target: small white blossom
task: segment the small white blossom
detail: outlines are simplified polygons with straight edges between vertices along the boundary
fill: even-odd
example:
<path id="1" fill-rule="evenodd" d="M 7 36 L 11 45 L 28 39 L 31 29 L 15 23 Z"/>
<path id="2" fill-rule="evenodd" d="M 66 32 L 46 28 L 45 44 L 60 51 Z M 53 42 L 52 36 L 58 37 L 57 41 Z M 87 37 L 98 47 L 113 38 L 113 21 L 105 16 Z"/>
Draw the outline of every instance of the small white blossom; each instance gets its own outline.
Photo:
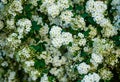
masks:
<path id="1" fill-rule="evenodd" d="M 40 82 L 49 82 L 47 75 L 48 74 L 44 74 L 41 78 Z"/>
<path id="2" fill-rule="evenodd" d="M 100 78 L 100 76 L 96 73 L 92 73 L 94 74 L 89 73 L 88 75 L 85 75 L 81 82 L 99 82 Z"/>
<path id="3" fill-rule="evenodd" d="M 91 60 L 91 62 L 94 62 L 98 64 L 102 63 L 103 59 L 102 55 L 97 55 L 99 54 L 92 53 Z"/>
<path id="4" fill-rule="evenodd" d="M 77 67 L 77 69 L 80 74 L 87 74 L 90 69 L 90 66 L 88 65 L 84 62 L 82 63 L 80 63 Z"/>
<path id="5" fill-rule="evenodd" d="M 59 15 L 60 11 L 59 10 L 59 6 L 55 4 L 53 4 L 47 8 L 48 15 L 52 16 L 54 18 Z"/>

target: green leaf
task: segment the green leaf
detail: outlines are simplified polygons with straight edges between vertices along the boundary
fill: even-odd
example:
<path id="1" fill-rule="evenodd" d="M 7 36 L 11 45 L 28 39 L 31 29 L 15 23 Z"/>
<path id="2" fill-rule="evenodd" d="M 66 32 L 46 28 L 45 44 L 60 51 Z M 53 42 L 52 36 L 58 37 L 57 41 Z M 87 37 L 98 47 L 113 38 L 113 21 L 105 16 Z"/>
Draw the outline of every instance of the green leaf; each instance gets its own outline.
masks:
<path id="1" fill-rule="evenodd" d="M 90 63 L 90 58 L 87 58 L 85 62 L 88 64 Z"/>
<path id="2" fill-rule="evenodd" d="M 71 47 L 72 46 L 72 42 L 71 41 L 68 45 Z"/>
<path id="3" fill-rule="evenodd" d="M 68 51 L 66 46 L 64 45 L 62 45 L 59 49 L 59 51 L 63 54 L 67 52 Z"/>
<path id="4" fill-rule="evenodd" d="M 81 82 L 81 80 L 77 80 L 77 82 Z"/>
<path id="5" fill-rule="evenodd" d="M 42 4 L 42 0 L 38 0 L 40 1 L 37 1 L 38 5 L 41 5 Z"/>
<path id="6" fill-rule="evenodd" d="M 44 44 L 46 43 L 40 43 L 37 45 L 31 45 L 31 47 L 36 51 L 34 52 L 38 52 L 43 53 L 41 52 L 46 50 L 46 49 Z"/>
<path id="7" fill-rule="evenodd" d="M 81 56 L 84 57 L 89 55 L 86 53 L 87 52 L 82 51 L 81 52 Z"/>
<path id="8" fill-rule="evenodd" d="M 83 6 L 79 5 L 75 5 L 75 10 L 82 10 L 83 8 Z"/>
<path id="9" fill-rule="evenodd" d="M 45 69 L 41 72 L 44 73 L 48 73 L 49 71 L 49 69 Z"/>
<path id="10" fill-rule="evenodd" d="M 36 69 L 45 68 L 46 65 L 44 59 L 38 60 L 40 59 L 36 59 L 34 65 L 34 66 Z"/>
<path id="11" fill-rule="evenodd" d="M 92 17 L 88 17 L 87 19 L 90 24 L 95 25 L 96 24 L 93 19 Z"/>
<path id="12" fill-rule="evenodd" d="M 68 9 L 67 7 L 67 10 L 73 10 L 73 7 L 71 6 L 70 5 Z"/>
<path id="13" fill-rule="evenodd" d="M 84 18 L 85 18 L 89 16 L 88 13 L 85 13 L 80 15 Z"/>
<path id="14" fill-rule="evenodd" d="M 88 43 L 89 47 L 93 47 L 93 41 L 89 40 Z"/>
<path id="15" fill-rule="evenodd" d="M 88 31 L 83 32 L 83 33 L 85 37 L 89 36 L 90 29 L 86 30 Z"/>
<path id="16" fill-rule="evenodd" d="M 27 12 L 31 13 L 28 11 L 31 11 L 31 8 L 32 4 L 25 4 L 24 8 L 22 9 L 26 12 Z"/>
<path id="17" fill-rule="evenodd" d="M 32 29 L 38 31 L 40 30 L 41 26 L 36 24 L 38 23 L 36 21 L 32 21 Z"/>
<path id="18" fill-rule="evenodd" d="M 27 17 L 23 14 L 19 14 L 15 16 L 15 20 L 18 21 L 20 19 L 25 18 Z"/>
<path id="19" fill-rule="evenodd" d="M 48 76 L 48 78 L 49 82 L 54 82 L 55 78 L 55 77 L 51 75 L 52 76 Z"/>

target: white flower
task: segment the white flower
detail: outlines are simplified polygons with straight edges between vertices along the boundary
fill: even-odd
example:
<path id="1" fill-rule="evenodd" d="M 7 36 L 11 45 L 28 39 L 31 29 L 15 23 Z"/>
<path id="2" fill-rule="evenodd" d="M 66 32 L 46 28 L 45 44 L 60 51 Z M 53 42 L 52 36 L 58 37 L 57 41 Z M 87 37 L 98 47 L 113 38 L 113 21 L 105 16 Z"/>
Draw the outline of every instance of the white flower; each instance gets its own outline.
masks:
<path id="1" fill-rule="evenodd" d="M 87 74 L 90 69 L 90 66 L 88 65 L 84 62 L 82 63 L 80 63 L 77 67 L 77 69 L 80 74 Z"/>
<path id="2" fill-rule="evenodd" d="M 63 44 L 67 45 L 68 44 L 71 42 L 73 42 L 72 34 L 68 32 L 63 32 L 62 35 L 63 40 Z"/>
<path id="3" fill-rule="evenodd" d="M 60 77 L 62 76 L 63 72 L 63 68 L 62 67 L 58 68 L 54 67 L 56 68 L 52 68 L 50 71 L 50 73 L 59 78 Z"/>
<path id="4" fill-rule="evenodd" d="M 86 43 L 86 39 L 80 39 L 79 41 L 79 45 L 82 46 L 84 46 Z"/>
<path id="5" fill-rule="evenodd" d="M 7 45 L 12 46 L 10 47 L 15 48 L 19 46 L 21 42 L 22 41 L 17 38 L 18 35 L 16 33 L 12 33 L 12 35 L 11 33 L 7 39 Z"/>
<path id="6" fill-rule="evenodd" d="M 42 27 L 39 31 L 40 35 L 42 36 L 46 36 L 48 34 L 49 28 L 47 24 L 46 25 Z"/>
<path id="7" fill-rule="evenodd" d="M 84 38 L 84 35 L 82 33 L 78 33 L 78 35 L 80 38 Z"/>
<path id="8" fill-rule="evenodd" d="M 52 42 L 53 46 L 57 48 L 61 47 L 63 43 L 63 38 L 59 37 L 55 38 L 52 40 Z"/>
<path id="9" fill-rule="evenodd" d="M 108 70 L 110 69 L 108 69 L 103 68 L 99 70 L 99 73 L 102 79 L 105 80 L 110 80 L 113 76 L 112 72 L 110 71 Z"/>
<path id="10" fill-rule="evenodd" d="M 27 30 L 30 31 L 28 29 L 32 26 L 31 21 L 29 19 L 23 18 L 19 20 L 18 21 L 16 24 L 17 26 L 26 28 L 27 29 L 26 32 Z"/>
<path id="11" fill-rule="evenodd" d="M 36 79 L 37 79 L 40 74 L 39 71 L 35 70 L 31 70 L 33 71 L 30 71 L 30 76 L 34 82 Z"/>
<path id="12" fill-rule="evenodd" d="M 92 61 L 98 64 L 102 63 L 103 59 L 102 55 L 97 55 L 99 54 L 92 53 L 91 59 L 91 63 Z"/>
<path id="13" fill-rule="evenodd" d="M 35 6 L 37 6 L 37 1 L 40 1 L 38 0 L 30 0 L 30 3 Z"/>
<path id="14" fill-rule="evenodd" d="M 52 4 L 50 7 L 49 5 L 47 9 L 48 15 L 49 15 L 53 17 L 54 18 L 59 15 L 60 11 L 59 10 L 59 6 L 55 5 L 57 4 Z"/>
<path id="15" fill-rule="evenodd" d="M 34 66 L 34 61 L 32 60 L 28 61 L 25 61 L 25 64 L 28 66 L 26 67 Z"/>
<path id="16" fill-rule="evenodd" d="M 72 19 L 73 14 L 72 11 L 68 10 L 64 11 L 63 11 L 60 16 L 60 18 L 61 20 L 67 22 L 65 23 L 70 23 Z"/>
<path id="17" fill-rule="evenodd" d="M 27 47 L 24 48 L 20 51 L 18 53 L 19 56 L 23 56 L 22 55 L 26 58 L 29 58 L 30 56 L 30 52 L 29 48 L 25 48 Z"/>
<path id="18" fill-rule="evenodd" d="M 62 66 L 60 65 L 65 64 L 66 60 L 67 59 L 63 56 L 61 56 L 61 59 L 59 55 L 55 55 L 57 56 L 54 56 L 52 62 L 53 66 Z"/>
<path id="19" fill-rule="evenodd" d="M 18 21 L 16 24 L 18 26 L 17 31 L 19 34 L 18 38 L 20 39 L 23 38 L 23 34 L 28 34 L 28 33 L 31 29 L 32 24 L 30 20 L 25 18 L 19 20 Z"/>
<path id="20" fill-rule="evenodd" d="M 41 78 L 40 82 L 49 82 L 47 75 L 48 74 L 44 74 Z"/>
<path id="21" fill-rule="evenodd" d="M 45 3 L 51 4 L 55 2 L 55 0 L 44 0 L 44 4 Z"/>
<path id="22" fill-rule="evenodd" d="M 100 78 L 100 76 L 96 73 L 92 73 L 94 74 L 89 73 L 88 75 L 85 75 L 81 82 L 99 82 Z"/>
<path id="23" fill-rule="evenodd" d="M 7 27 L 5 28 L 10 29 L 15 29 L 15 24 L 13 23 L 15 23 L 14 19 L 11 19 L 6 21 L 7 25 Z"/>
<path id="24" fill-rule="evenodd" d="M 0 31 L 4 26 L 4 25 L 3 21 L 0 20 Z"/>
<path id="25" fill-rule="evenodd" d="M 11 73 L 10 71 L 10 74 L 8 78 L 10 80 L 11 80 L 15 78 L 16 72 L 12 71 Z M 10 82 L 11 82 L 12 81 L 10 81 Z"/>
<path id="26" fill-rule="evenodd" d="M 120 3 L 120 1 L 118 0 L 112 0 L 111 5 L 119 5 Z"/>
<path id="27" fill-rule="evenodd" d="M 57 5 L 59 6 L 61 11 L 64 9 L 68 8 L 69 6 L 69 1 L 67 0 L 58 0 Z"/>
<path id="28" fill-rule="evenodd" d="M 4 3 L 2 4 L 7 4 L 8 1 L 6 0 L 0 0 Z"/>
<path id="29" fill-rule="evenodd" d="M 1 63 L 1 66 L 6 67 L 8 66 L 8 63 L 5 61 Z"/>
<path id="30" fill-rule="evenodd" d="M 109 20 L 110 19 L 105 18 L 104 14 L 105 10 L 106 12 L 107 6 L 104 2 L 103 4 L 103 1 L 99 1 L 89 0 L 88 2 L 87 0 L 86 7 L 86 11 L 92 14 L 92 16 L 94 20 L 94 22 L 95 20 L 98 25 L 99 23 L 102 28 L 103 26 L 102 34 L 103 32 L 103 36 L 108 37 L 112 36 L 117 34 L 117 30 L 116 32 L 114 28 L 113 27 L 113 26 Z"/>
<path id="31" fill-rule="evenodd" d="M 10 9 L 7 11 L 14 16 L 16 15 L 16 12 L 22 13 L 22 9 L 23 9 L 21 2 L 21 0 L 14 0 L 10 6 Z"/>
<path id="32" fill-rule="evenodd" d="M 61 28 L 57 26 L 53 26 L 50 31 L 50 35 L 52 39 L 53 38 L 61 36 L 61 33 L 62 29 Z"/>

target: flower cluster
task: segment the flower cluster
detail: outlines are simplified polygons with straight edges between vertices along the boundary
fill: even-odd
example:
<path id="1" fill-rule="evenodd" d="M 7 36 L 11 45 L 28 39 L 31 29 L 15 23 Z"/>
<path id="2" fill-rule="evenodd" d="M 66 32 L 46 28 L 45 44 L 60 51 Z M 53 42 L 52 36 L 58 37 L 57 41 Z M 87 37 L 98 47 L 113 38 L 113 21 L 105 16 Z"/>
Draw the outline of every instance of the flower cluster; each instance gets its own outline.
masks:
<path id="1" fill-rule="evenodd" d="M 0 82 L 116 82 L 120 81 L 120 40 L 120 0 L 0 0 Z"/>

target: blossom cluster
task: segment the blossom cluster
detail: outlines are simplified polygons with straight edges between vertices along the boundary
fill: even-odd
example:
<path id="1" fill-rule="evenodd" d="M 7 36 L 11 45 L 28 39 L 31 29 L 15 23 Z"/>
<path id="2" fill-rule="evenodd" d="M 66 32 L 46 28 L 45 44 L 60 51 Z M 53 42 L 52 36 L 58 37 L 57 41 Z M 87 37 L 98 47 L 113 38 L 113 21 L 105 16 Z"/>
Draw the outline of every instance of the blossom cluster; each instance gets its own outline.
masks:
<path id="1" fill-rule="evenodd" d="M 120 81 L 120 0 L 0 0 L 0 82 L 112 82 L 116 82 Z"/>

